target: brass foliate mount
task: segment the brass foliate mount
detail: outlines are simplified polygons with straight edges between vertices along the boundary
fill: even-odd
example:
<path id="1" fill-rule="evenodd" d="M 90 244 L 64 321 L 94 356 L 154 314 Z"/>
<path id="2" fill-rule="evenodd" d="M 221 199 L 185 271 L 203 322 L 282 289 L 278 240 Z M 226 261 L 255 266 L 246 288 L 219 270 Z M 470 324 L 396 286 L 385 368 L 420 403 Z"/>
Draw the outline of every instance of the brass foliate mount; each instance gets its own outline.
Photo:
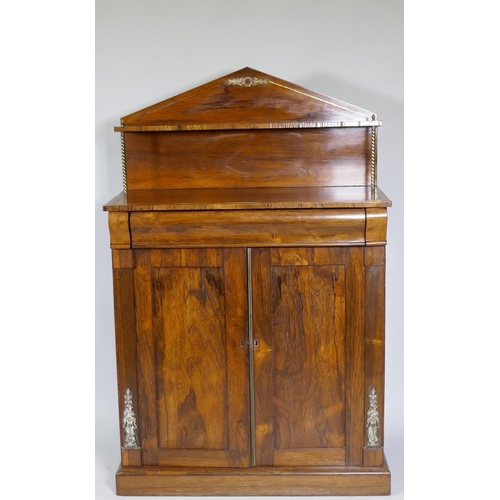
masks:
<path id="1" fill-rule="evenodd" d="M 123 437 L 124 443 L 123 448 L 128 449 L 135 449 L 139 448 L 138 439 L 137 427 L 137 423 L 135 413 L 133 409 L 132 394 L 129 388 L 127 388 L 125 393 L 124 400 L 123 425 L 124 434 Z"/>
<path id="2" fill-rule="evenodd" d="M 239 86 L 250 87 L 260 85 L 264 85 L 269 83 L 269 79 L 263 79 L 255 77 L 242 77 L 240 78 L 233 78 L 225 80 L 226 85 L 234 85 Z"/>
<path id="3" fill-rule="evenodd" d="M 372 388 L 369 395 L 369 402 L 370 400 L 369 408 L 367 412 L 367 421 L 366 425 L 367 431 L 367 437 L 366 446 L 369 447 L 380 446 L 378 435 L 378 431 L 381 425 L 377 405 L 377 396 L 375 388 Z"/>

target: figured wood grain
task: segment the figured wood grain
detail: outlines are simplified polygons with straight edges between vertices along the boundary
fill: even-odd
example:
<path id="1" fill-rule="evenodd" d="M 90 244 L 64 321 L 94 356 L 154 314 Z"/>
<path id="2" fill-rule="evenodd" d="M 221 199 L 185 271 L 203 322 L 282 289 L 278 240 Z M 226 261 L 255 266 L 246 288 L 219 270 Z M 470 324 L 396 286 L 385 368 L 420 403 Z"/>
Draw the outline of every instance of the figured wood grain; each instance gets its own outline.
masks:
<path id="1" fill-rule="evenodd" d="M 118 132 L 165 132 L 188 131 L 212 131 L 241 130 L 296 129 L 309 129 L 334 128 L 373 127 L 380 126 L 382 122 L 375 120 L 365 120 L 363 121 L 327 121 L 295 122 L 291 121 L 283 122 L 274 122 L 252 123 L 248 121 L 236 123 L 195 123 L 183 125 L 176 124 L 156 125 L 119 126 L 113 129 Z"/>
<path id="2" fill-rule="evenodd" d="M 280 210 L 185 212 L 135 212 L 131 214 L 130 221 L 132 236 L 132 244 L 133 248 L 202 247 L 243 246 L 257 247 L 301 245 L 341 245 L 364 244 L 365 214 L 364 209 L 336 209 L 334 210 L 307 210 L 285 211 Z"/>
<path id="3" fill-rule="evenodd" d="M 126 249 L 130 248 L 131 242 L 129 223 L 129 214 L 120 212 L 109 212 L 108 217 L 108 223 L 110 234 L 110 245 L 112 249 Z"/>
<path id="4" fill-rule="evenodd" d="M 223 249 L 224 265 L 224 278 L 223 285 L 225 290 L 226 304 L 226 314 L 225 318 L 226 336 L 227 366 L 228 373 L 227 386 L 229 454 L 228 465 L 232 467 L 247 467 L 251 465 L 250 412 L 249 404 L 250 398 L 250 387 L 248 331 L 248 302 L 247 287 L 246 256 L 245 249 Z"/>
<path id="5" fill-rule="evenodd" d="M 271 258 L 271 267 L 288 266 L 311 266 L 334 265 L 344 265 L 345 261 L 345 252 L 343 248 L 324 247 L 320 248 L 314 247 L 294 247 L 290 248 L 271 248 L 270 252 Z"/>
<path id="6" fill-rule="evenodd" d="M 245 260 L 245 249 L 207 249 L 182 249 L 137 251 L 139 256 L 146 253 L 149 260 L 152 329 L 155 347 L 156 410 L 158 426 L 157 446 L 158 464 L 166 466 L 235 466 L 244 467 L 250 465 L 249 385 L 247 311 Z"/>
<path id="7" fill-rule="evenodd" d="M 376 246 L 374 247 L 366 247 L 364 253 L 364 262 L 365 266 L 385 266 L 386 258 L 386 250 L 385 246 Z"/>
<path id="8" fill-rule="evenodd" d="M 122 464 L 123 467 L 139 467 L 142 465 L 141 454 L 141 449 L 126 449 L 122 448 L 121 452 Z"/>
<path id="9" fill-rule="evenodd" d="M 370 248 L 369 264 L 365 268 L 365 291 L 366 295 L 365 304 L 365 385 L 364 392 L 365 418 L 370 405 L 369 396 L 371 389 L 375 388 L 377 396 L 377 409 L 379 413 L 380 425 L 378 435 L 380 447 L 384 445 L 383 432 L 384 425 L 385 353 L 385 246 Z M 370 465 L 381 465 L 382 455 L 378 453 L 369 455 L 363 459 Z"/>
<path id="10" fill-rule="evenodd" d="M 257 248 L 252 250 L 251 258 L 252 274 L 250 278 L 252 282 L 252 302 L 253 334 L 259 343 L 258 349 L 254 349 L 254 383 L 255 405 L 255 460 L 256 466 L 272 466 L 274 462 L 274 410 L 273 405 L 274 383 L 273 379 L 274 371 L 274 363 L 271 306 L 270 296 L 271 292 L 271 264 L 270 249 Z"/>
<path id="11" fill-rule="evenodd" d="M 112 266 L 115 270 L 115 268 L 119 268 L 121 267 L 120 262 L 120 251 L 118 250 L 111 250 L 112 258 Z"/>
<path id="12" fill-rule="evenodd" d="M 385 461 L 383 467 L 286 467 L 223 468 L 164 468 L 142 467 L 139 472 L 136 468 L 123 467 L 117 472 L 117 495 L 230 495 L 234 496 L 267 495 L 389 495 L 391 474 Z"/>
<path id="13" fill-rule="evenodd" d="M 238 187 L 253 188 L 341 186 L 370 185 L 371 128 L 349 128 L 344 129 L 310 129 L 293 131 L 285 130 L 226 131 L 212 134 L 205 132 L 155 132 L 127 133 L 126 150 L 127 192 L 139 189 L 234 188 Z"/>
<path id="14" fill-rule="evenodd" d="M 223 267 L 224 258 L 223 254 L 220 250 L 212 248 L 201 248 L 199 249 L 173 249 L 151 250 L 151 263 L 152 267 L 159 267 L 163 268 L 172 267 L 178 268 L 185 267 L 198 267 L 207 268 L 214 267 L 219 268 Z"/>
<path id="15" fill-rule="evenodd" d="M 122 118 L 123 127 L 115 127 L 117 131 L 146 129 L 150 127 L 166 130 L 184 130 L 232 128 L 291 127 L 309 126 L 317 127 L 327 123 L 341 125 L 346 123 L 357 124 L 361 122 L 368 122 L 372 125 L 380 125 L 373 112 L 316 92 L 278 78 L 247 67 L 145 108 Z M 251 80 L 244 80 L 257 78 L 257 85 L 252 85 Z"/>
<path id="16" fill-rule="evenodd" d="M 370 208 L 366 210 L 366 246 L 378 246 L 386 244 L 387 224 L 387 209 L 381 208 Z"/>
<path id="17" fill-rule="evenodd" d="M 112 256 L 112 265 L 114 269 L 133 269 L 133 257 L 132 250 L 115 250 L 111 250 Z"/>
<path id="18" fill-rule="evenodd" d="M 271 276 L 271 287 L 274 371 L 273 375 L 274 399 L 275 449 L 316 448 L 342 448 L 345 443 L 344 375 L 345 371 L 344 349 L 345 335 L 345 272 L 343 266 L 272 267 Z"/>
<path id="19" fill-rule="evenodd" d="M 345 248 L 346 256 L 346 329 L 349 333 L 346 343 L 346 371 L 345 375 L 346 385 L 346 465 L 362 465 L 362 450 L 365 432 L 364 395 L 364 333 L 365 295 L 364 248 L 360 247 Z"/>
<path id="20" fill-rule="evenodd" d="M 229 450 L 225 449 L 226 450 L 185 449 L 180 448 L 178 449 L 160 449 L 159 454 L 159 463 L 161 466 L 184 467 L 202 467 L 206 466 L 213 467 L 227 467 L 230 461 Z"/>
<path id="21" fill-rule="evenodd" d="M 363 466 L 366 467 L 382 466 L 384 462 L 383 446 L 375 446 L 373 447 L 364 447 L 363 452 Z"/>
<path id="22" fill-rule="evenodd" d="M 275 466 L 312 466 L 345 465 L 345 448 L 300 448 L 298 449 L 275 449 L 274 454 L 274 462 Z"/>
<path id="23" fill-rule="evenodd" d="M 389 494 L 391 477 L 380 446 L 366 447 L 366 422 L 369 390 L 376 388 L 380 421 L 379 439 L 383 445 L 385 254 L 388 198 L 377 188 L 371 190 L 372 128 L 381 125 L 374 113 L 247 68 L 124 117 L 123 131 L 128 193 L 117 196 L 104 207 L 109 213 L 115 293 L 115 305 L 120 415 L 123 411 L 123 390 L 131 388 L 141 449 L 122 450 L 122 468 L 117 475 L 117 493 L 133 495 L 318 495 Z M 246 268 L 245 247 L 251 248 L 251 270 Z M 257 344 L 249 345 L 249 320 Z M 255 441 L 255 467 L 251 467 L 251 443 Z M 247 297 L 248 278 L 252 295 Z"/>
<path id="24" fill-rule="evenodd" d="M 339 208 L 389 207 L 392 203 L 378 187 L 372 194 L 370 187 L 362 186 L 338 186 L 336 187 L 309 187 L 291 188 L 287 187 L 265 188 L 236 188 L 160 189 L 134 190 L 116 197 L 105 205 L 104 209 L 110 211 L 163 211 L 196 210 L 224 210 L 281 209 Z"/>
<path id="25" fill-rule="evenodd" d="M 138 391 L 136 357 L 135 318 L 133 274 L 133 269 L 114 269 L 113 270 L 114 314 L 118 391 L 120 442 L 124 446 L 122 423 L 124 408 L 124 398 L 127 387 L 131 392 L 134 398 L 136 418 L 140 420 L 141 414 L 138 404 Z M 128 465 L 140 465 L 137 460 Z M 124 250 L 117 250 L 113 252 L 129 252 Z"/>
<path id="26" fill-rule="evenodd" d="M 328 450 L 316 456 L 319 465 L 330 459 L 337 463 L 341 455 L 345 461 L 345 397 L 344 374 L 346 370 L 344 359 L 345 327 L 345 248 L 290 248 L 253 249 L 252 255 L 253 320 L 254 336 L 260 342 L 254 351 L 256 430 L 256 465 L 276 465 L 275 457 L 290 464 L 295 458 L 303 463 L 309 459 L 309 465 L 315 464 L 311 449 Z M 307 458 L 300 459 L 300 449 L 305 450 Z M 287 450 L 291 451 L 288 459 Z"/>
<path id="27" fill-rule="evenodd" d="M 153 284 L 153 326 L 157 340 L 157 359 L 159 444 L 162 449 L 186 449 L 226 450 L 228 446 L 227 409 L 227 370 L 225 340 L 225 294 L 222 269 L 197 267 L 159 268 L 152 270 Z"/>
<path id="28" fill-rule="evenodd" d="M 141 439 L 142 457 L 142 465 L 158 465 L 158 442 L 156 400 L 156 341 L 153 330 L 150 253 L 146 251 L 134 251 L 134 305 L 136 320 L 138 394 L 138 400 L 135 405 L 139 410 L 140 417 L 138 421 L 139 433 Z"/>

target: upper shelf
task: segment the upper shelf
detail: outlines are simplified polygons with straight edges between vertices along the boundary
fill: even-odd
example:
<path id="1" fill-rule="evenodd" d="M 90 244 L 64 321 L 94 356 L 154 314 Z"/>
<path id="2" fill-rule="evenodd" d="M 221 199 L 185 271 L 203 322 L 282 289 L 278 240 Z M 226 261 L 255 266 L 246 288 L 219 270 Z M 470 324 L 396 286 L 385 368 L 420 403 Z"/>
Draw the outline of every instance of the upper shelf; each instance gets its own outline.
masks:
<path id="1" fill-rule="evenodd" d="M 389 207 L 393 204 L 379 188 L 372 190 L 365 186 L 346 187 L 273 188 L 201 189 L 155 189 L 137 190 L 120 194 L 104 206 L 105 211 L 158 211 L 201 210 L 287 209 L 334 208 L 362 208 Z"/>
<path id="2" fill-rule="evenodd" d="M 125 132 L 141 132 L 197 130 L 281 129 L 308 128 L 371 127 L 382 125 L 373 112 L 307 89 L 250 68 L 245 68 L 121 118 L 121 126 L 115 127 L 114 131 Z"/>

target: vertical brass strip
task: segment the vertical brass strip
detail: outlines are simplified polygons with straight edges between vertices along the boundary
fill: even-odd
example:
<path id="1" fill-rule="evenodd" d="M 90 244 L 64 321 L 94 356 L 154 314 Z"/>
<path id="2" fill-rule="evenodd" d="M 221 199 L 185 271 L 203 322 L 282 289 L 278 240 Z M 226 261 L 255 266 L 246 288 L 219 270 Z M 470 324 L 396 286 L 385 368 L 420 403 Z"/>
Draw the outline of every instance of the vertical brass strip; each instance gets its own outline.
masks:
<path id="1" fill-rule="evenodd" d="M 373 193 L 377 183 L 377 131 L 376 127 L 372 127 L 371 132 L 371 187 Z"/>
<path id="2" fill-rule="evenodd" d="M 251 248 L 246 248 L 247 258 L 247 273 L 248 317 L 248 336 L 249 358 L 249 379 L 250 401 L 250 428 L 251 450 L 251 465 L 255 466 L 256 462 L 255 451 L 256 447 L 255 440 L 255 406 L 254 383 L 254 349 L 253 326 L 252 295 L 252 277 Z"/>
<path id="3" fill-rule="evenodd" d="M 123 191 L 126 195 L 127 191 L 127 179 L 126 166 L 125 145 L 125 137 L 123 131 L 121 134 L 121 151 L 122 171 L 122 175 Z M 122 121 L 120 126 L 124 126 L 123 121 Z"/>

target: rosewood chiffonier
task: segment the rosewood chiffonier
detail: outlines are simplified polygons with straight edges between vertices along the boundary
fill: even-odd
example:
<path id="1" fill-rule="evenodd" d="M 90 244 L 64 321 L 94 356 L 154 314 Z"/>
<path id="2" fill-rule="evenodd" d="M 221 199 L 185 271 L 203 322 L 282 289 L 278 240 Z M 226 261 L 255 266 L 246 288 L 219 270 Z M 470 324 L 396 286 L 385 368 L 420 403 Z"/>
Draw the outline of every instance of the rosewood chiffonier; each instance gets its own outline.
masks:
<path id="1" fill-rule="evenodd" d="M 115 130 L 121 134 L 124 191 L 103 207 L 108 211 L 114 282 L 114 303 L 122 461 L 115 480 L 118 495 L 381 495 L 390 493 L 390 473 L 383 453 L 384 400 L 385 254 L 388 199 L 377 186 L 377 130 L 381 124 L 374 113 L 254 70 L 248 67 L 122 118 Z"/>

